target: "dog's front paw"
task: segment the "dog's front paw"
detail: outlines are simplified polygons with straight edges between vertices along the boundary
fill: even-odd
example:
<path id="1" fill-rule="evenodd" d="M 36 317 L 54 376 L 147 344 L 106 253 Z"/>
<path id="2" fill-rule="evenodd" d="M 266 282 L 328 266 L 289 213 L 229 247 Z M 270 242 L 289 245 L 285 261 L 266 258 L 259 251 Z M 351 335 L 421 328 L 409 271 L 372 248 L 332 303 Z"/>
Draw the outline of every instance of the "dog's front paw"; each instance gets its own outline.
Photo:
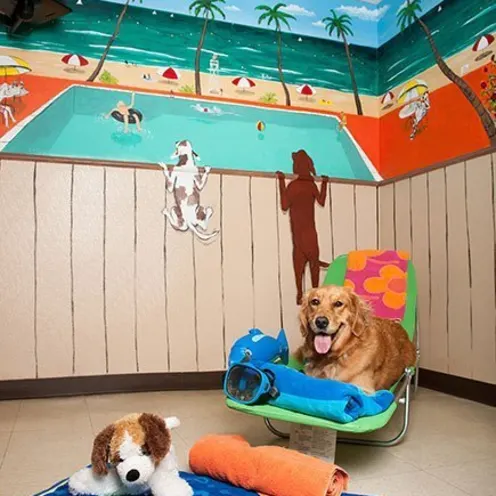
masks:
<path id="1" fill-rule="evenodd" d="M 205 174 L 209 174 L 211 172 L 211 168 L 210 166 L 206 166 L 205 168 L 204 166 Z"/>

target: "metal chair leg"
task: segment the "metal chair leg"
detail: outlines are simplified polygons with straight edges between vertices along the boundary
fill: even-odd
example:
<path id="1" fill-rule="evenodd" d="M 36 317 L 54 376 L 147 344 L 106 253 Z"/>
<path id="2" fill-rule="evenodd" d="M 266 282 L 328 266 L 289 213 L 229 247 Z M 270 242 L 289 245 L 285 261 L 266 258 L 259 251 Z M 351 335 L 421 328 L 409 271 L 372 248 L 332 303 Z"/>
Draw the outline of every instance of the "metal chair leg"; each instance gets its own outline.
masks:
<path id="1" fill-rule="evenodd" d="M 266 418 L 264 418 L 264 422 L 269 431 L 271 432 L 275 435 L 283 439 L 289 439 L 290 437 L 289 433 L 285 433 L 279 430 L 275 427 L 272 424 L 270 419 Z"/>
<path id="2" fill-rule="evenodd" d="M 348 438 L 338 438 L 337 442 L 344 444 L 360 445 L 380 447 L 392 447 L 402 442 L 407 432 L 409 424 L 410 405 L 411 395 L 411 384 L 406 385 L 405 396 L 399 400 L 399 404 L 404 406 L 403 423 L 401 430 L 396 436 L 388 440 L 371 440 Z"/>

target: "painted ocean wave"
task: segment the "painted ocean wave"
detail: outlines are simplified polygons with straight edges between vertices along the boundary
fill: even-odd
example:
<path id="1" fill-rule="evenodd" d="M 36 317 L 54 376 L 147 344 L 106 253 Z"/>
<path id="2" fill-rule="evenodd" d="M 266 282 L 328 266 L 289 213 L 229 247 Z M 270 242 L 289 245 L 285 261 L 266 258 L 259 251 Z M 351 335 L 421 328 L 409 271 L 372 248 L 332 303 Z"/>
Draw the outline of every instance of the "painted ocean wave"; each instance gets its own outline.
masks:
<path id="1" fill-rule="evenodd" d="M 179 70 L 193 70 L 197 43 L 203 26 L 203 20 L 178 14 L 171 18 L 169 13 L 158 11 L 154 16 L 151 10 L 130 6 L 124 23 L 109 56 L 112 61 L 125 61 L 144 66 L 172 64 Z M 115 21 L 122 7 L 116 4 L 94 0 L 84 0 L 84 9 L 76 8 L 73 13 L 42 29 L 21 31 L 14 37 L 5 37 L 5 28 L 0 28 L 0 44 L 5 46 L 68 53 L 79 53 L 87 57 L 100 58 L 106 44 L 105 33 L 112 33 L 115 28 Z M 414 25 L 377 50 L 351 45 L 357 85 L 361 93 L 368 95 L 381 95 L 393 85 L 402 84 L 436 63 L 422 29 Z M 201 61 L 201 72 L 208 72 L 211 56 L 215 53 L 219 54 L 220 73 L 228 75 L 238 74 L 260 79 L 277 80 L 277 46 L 273 30 L 253 28 L 222 22 L 211 21 L 209 25 Z M 333 41 L 283 33 L 283 65 L 286 82 L 297 85 L 312 79 L 316 85 L 348 92 L 352 91 L 347 59 L 342 44 Z M 445 58 L 469 46 L 483 33 L 494 30 L 494 2 L 490 0 L 450 0 L 439 13 L 435 8 L 423 18 L 434 34 L 436 43 Z M 66 0 L 74 8 L 77 0 Z"/>

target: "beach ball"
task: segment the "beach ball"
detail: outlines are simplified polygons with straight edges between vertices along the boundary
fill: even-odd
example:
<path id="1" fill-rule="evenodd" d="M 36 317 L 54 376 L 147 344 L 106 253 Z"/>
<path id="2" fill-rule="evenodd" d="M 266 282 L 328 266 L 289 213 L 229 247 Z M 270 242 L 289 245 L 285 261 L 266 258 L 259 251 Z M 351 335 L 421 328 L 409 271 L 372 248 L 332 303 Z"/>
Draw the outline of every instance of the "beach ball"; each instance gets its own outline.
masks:
<path id="1" fill-rule="evenodd" d="M 263 132 L 265 130 L 266 126 L 264 122 L 262 121 L 258 121 L 256 125 L 256 127 L 259 132 Z"/>

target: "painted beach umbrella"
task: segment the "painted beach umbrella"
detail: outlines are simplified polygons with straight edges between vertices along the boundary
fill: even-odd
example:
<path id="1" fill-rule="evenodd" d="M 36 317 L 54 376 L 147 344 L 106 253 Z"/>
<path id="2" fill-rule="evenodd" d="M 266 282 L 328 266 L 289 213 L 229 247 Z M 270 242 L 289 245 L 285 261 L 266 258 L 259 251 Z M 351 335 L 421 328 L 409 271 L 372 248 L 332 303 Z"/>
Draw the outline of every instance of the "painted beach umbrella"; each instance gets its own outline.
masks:
<path id="1" fill-rule="evenodd" d="M 389 90 L 386 94 L 385 93 L 381 99 L 381 104 L 385 105 L 392 104 L 392 103 L 394 100 L 394 94 L 390 91 Z"/>
<path id="2" fill-rule="evenodd" d="M 232 80 L 232 84 L 239 88 L 240 88 L 244 91 L 247 89 L 251 88 L 256 86 L 255 82 L 249 78 L 245 77 L 238 77 Z"/>
<path id="3" fill-rule="evenodd" d="M 401 90 L 398 97 L 398 103 L 402 105 L 410 102 L 419 98 L 427 92 L 429 91 L 428 85 L 425 81 L 418 79 L 414 79 L 405 84 L 405 85 Z"/>
<path id="4" fill-rule="evenodd" d="M 297 88 L 297 92 L 302 95 L 306 97 L 308 99 L 309 96 L 313 96 L 316 92 L 314 88 L 308 84 L 304 84 L 298 87 Z"/>
<path id="5" fill-rule="evenodd" d="M 72 67 L 73 71 L 75 71 L 77 67 L 83 67 L 88 65 L 89 64 L 88 60 L 84 57 L 80 55 L 76 54 L 65 54 L 67 55 L 63 56 L 61 60 L 63 63 Z"/>
<path id="6" fill-rule="evenodd" d="M 474 60 L 479 61 L 492 54 L 492 50 L 487 50 L 488 47 L 495 41 L 495 37 L 491 34 L 488 33 L 481 36 L 475 43 L 471 49 L 475 52 L 480 52 L 478 56 Z"/>
<path id="7" fill-rule="evenodd" d="M 170 81 L 176 81 L 180 79 L 181 77 L 180 73 L 174 68 L 169 66 L 169 67 L 160 68 L 157 70 L 157 74 L 163 78 Z"/>
<path id="8" fill-rule="evenodd" d="M 18 57 L 4 55 L 0 55 L 0 75 L 3 75 L 4 77 L 11 76 L 16 76 L 30 72 L 32 70 L 28 63 L 24 60 Z"/>

